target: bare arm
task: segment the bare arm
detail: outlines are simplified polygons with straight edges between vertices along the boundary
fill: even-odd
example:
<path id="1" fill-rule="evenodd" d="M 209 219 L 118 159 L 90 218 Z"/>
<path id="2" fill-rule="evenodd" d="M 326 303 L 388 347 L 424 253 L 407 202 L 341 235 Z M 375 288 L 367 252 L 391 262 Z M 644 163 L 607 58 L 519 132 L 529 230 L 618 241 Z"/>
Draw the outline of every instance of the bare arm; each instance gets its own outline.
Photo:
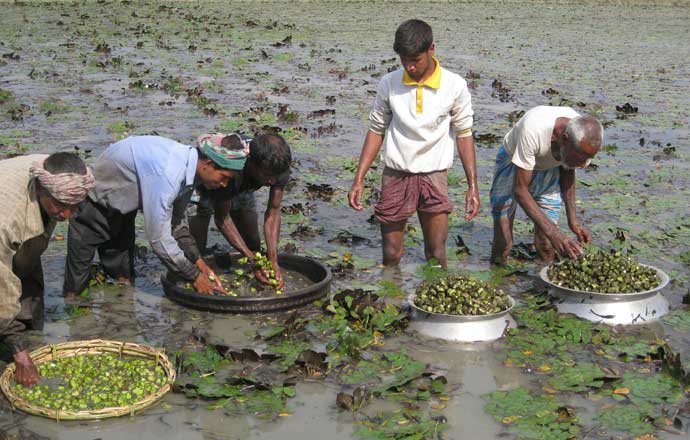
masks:
<path id="1" fill-rule="evenodd" d="M 575 233 L 580 243 L 583 244 L 591 243 L 591 235 L 589 231 L 580 225 L 577 219 L 575 203 L 575 191 L 576 185 L 575 170 L 561 167 L 560 170 L 560 177 L 559 181 L 560 185 L 562 198 L 565 206 L 567 219 L 569 228 Z"/>
<path id="2" fill-rule="evenodd" d="M 273 267 L 275 277 L 278 281 L 277 289 L 281 289 L 285 286 L 285 281 L 278 263 L 278 246 L 281 222 L 280 203 L 281 205 L 284 189 L 275 185 L 270 187 L 268 204 L 264 216 L 264 235 L 266 242 L 267 252 L 267 256 Z M 270 275 L 268 271 L 256 269 L 255 274 L 256 278 L 261 282 L 265 284 L 270 284 Z"/>
<path id="3" fill-rule="evenodd" d="M 370 130 L 366 136 L 353 182 L 352 187 L 348 195 L 349 204 L 354 209 L 360 211 L 364 209 L 361 203 L 361 199 L 364 189 L 363 184 L 364 178 L 374 160 L 378 156 L 383 140 L 383 135 L 374 132 Z"/>
<path id="4" fill-rule="evenodd" d="M 252 260 L 253 260 L 254 256 L 244 240 L 229 214 L 231 206 L 231 201 L 227 200 L 228 201 L 216 201 L 214 205 L 214 219 L 216 226 L 221 232 L 224 237 L 228 242 L 232 246 L 245 256 Z"/>
<path id="5" fill-rule="evenodd" d="M 516 167 L 516 171 L 514 183 L 514 193 L 517 201 L 526 213 L 545 234 L 551 242 L 554 248 L 560 255 L 572 258 L 576 258 L 582 251 L 579 245 L 573 240 L 561 233 L 557 226 L 548 219 L 529 192 L 529 185 L 532 181 L 533 171 Z"/>
<path id="6" fill-rule="evenodd" d="M 264 217 L 264 234 L 266 241 L 267 251 L 267 255 L 270 261 L 277 267 L 277 262 L 278 246 L 281 222 L 281 216 L 280 207 L 282 200 L 284 191 L 282 187 L 271 186 L 269 194 L 269 198 L 267 208 Z"/>
<path id="7" fill-rule="evenodd" d="M 465 173 L 468 184 L 468 190 L 466 194 L 465 220 L 470 220 L 476 216 L 480 210 L 480 203 L 477 180 L 476 159 L 474 144 L 472 136 L 456 137 L 457 148 Z"/>

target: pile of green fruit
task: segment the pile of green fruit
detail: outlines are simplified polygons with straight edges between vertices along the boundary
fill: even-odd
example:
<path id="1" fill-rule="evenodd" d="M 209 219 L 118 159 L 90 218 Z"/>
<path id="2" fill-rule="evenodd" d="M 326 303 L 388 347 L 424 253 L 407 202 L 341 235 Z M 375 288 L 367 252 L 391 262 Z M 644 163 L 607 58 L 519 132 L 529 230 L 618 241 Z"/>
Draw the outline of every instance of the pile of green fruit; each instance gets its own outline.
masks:
<path id="1" fill-rule="evenodd" d="M 237 291 L 247 286 L 246 291 L 241 293 L 252 295 L 272 289 L 276 295 L 283 295 L 283 289 L 276 288 L 280 282 L 276 277 L 275 270 L 271 262 L 268 257 L 258 252 L 254 255 L 254 266 L 234 269 L 231 273 L 231 277 L 224 275 L 217 275 L 220 282 L 226 293 L 226 296 L 243 296 Z M 254 270 L 263 270 L 267 272 L 269 276 L 269 285 L 254 282 Z M 250 258 L 242 257 L 237 260 L 239 265 L 247 266 Z M 192 284 L 187 282 L 184 286 L 188 289 L 192 289 Z M 215 282 L 216 278 L 210 275 L 209 280 Z M 223 293 L 215 293 L 219 296 Z"/>
<path id="2" fill-rule="evenodd" d="M 581 291 L 603 293 L 633 293 L 646 291 L 656 288 L 661 282 L 655 269 L 640 265 L 628 256 L 618 251 L 599 251 L 584 255 L 577 259 L 564 261 L 553 265 L 548 269 L 547 273 L 550 281 L 558 286 Z"/>
<path id="3" fill-rule="evenodd" d="M 167 379 L 164 369 L 152 360 L 130 357 L 121 357 L 114 355 L 80 355 L 48 361 L 38 366 L 38 372 L 41 377 L 39 383 L 30 388 L 19 384 L 14 385 L 16 393 L 35 406 L 57 410 L 79 411 L 84 410 L 95 410 L 113 407 L 128 406 L 156 392 L 166 383 Z"/>
<path id="4" fill-rule="evenodd" d="M 484 282 L 459 275 L 450 275 L 432 283 L 423 282 L 417 289 L 415 303 L 418 308 L 432 313 L 458 315 L 485 315 L 497 313 L 506 310 L 510 305 L 509 297 L 503 292 Z"/>

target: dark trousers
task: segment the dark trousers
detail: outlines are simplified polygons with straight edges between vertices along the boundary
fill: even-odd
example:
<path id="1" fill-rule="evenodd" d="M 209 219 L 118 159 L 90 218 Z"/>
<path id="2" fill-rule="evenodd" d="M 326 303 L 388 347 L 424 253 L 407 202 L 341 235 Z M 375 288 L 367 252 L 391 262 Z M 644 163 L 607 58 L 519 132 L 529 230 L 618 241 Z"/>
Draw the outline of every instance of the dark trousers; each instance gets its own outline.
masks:
<path id="1" fill-rule="evenodd" d="M 79 294 L 88 288 L 91 275 L 91 265 L 97 250 L 101 262 L 106 272 L 110 277 L 134 280 L 133 256 L 135 239 L 135 219 L 137 211 L 125 214 L 104 208 L 87 198 L 80 206 L 78 212 L 69 222 L 66 265 L 63 293 L 72 293 Z"/>

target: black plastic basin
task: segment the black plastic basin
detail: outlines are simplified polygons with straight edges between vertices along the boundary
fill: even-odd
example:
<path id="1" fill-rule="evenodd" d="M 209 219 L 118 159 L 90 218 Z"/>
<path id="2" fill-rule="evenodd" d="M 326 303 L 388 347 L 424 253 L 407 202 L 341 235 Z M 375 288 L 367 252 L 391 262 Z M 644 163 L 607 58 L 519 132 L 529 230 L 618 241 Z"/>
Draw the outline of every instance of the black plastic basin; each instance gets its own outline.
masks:
<path id="1" fill-rule="evenodd" d="M 303 306 L 329 294 L 332 275 L 328 267 L 316 260 L 306 257 L 287 254 L 280 254 L 277 259 L 281 268 L 301 273 L 314 283 L 306 288 L 293 291 L 286 290 L 284 294 L 267 297 L 201 295 L 178 284 L 171 274 L 162 275 L 161 280 L 165 294 L 172 300 L 182 305 L 198 309 L 217 312 L 242 313 L 269 312 L 275 312 Z"/>

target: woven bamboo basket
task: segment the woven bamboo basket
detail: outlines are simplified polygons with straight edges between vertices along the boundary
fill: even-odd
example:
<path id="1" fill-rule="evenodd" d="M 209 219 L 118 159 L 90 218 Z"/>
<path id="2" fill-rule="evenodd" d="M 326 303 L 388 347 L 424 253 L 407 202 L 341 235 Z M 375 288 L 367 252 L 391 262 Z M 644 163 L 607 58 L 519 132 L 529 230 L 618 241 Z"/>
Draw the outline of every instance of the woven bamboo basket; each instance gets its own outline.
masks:
<path id="1" fill-rule="evenodd" d="M 16 394 L 13 386 L 14 382 L 15 363 L 9 364 L 0 378 L 0 387 L 12 406 L 25 412 L 32 414 L 60 420 L 93 420 L 134 414 L 152 405 L 162 397 L 170 390 L 175 379 L 175 370 L 165 353 L 150 347 L 133 343 L 94 339 L 95 340 L 68 342 L 44 346 L 30 353 L 33 360 L 36 365 L 56 359 L 84 355 L 115 354 L 122 356 L 128 356 L 151 359 L 163 368 L 167 377 L 167 382 L 154 393 L 128 406 L 112 407 L 95 410 L 82 410 L 78 411 L 56 410 L 36 406 Z"/>

